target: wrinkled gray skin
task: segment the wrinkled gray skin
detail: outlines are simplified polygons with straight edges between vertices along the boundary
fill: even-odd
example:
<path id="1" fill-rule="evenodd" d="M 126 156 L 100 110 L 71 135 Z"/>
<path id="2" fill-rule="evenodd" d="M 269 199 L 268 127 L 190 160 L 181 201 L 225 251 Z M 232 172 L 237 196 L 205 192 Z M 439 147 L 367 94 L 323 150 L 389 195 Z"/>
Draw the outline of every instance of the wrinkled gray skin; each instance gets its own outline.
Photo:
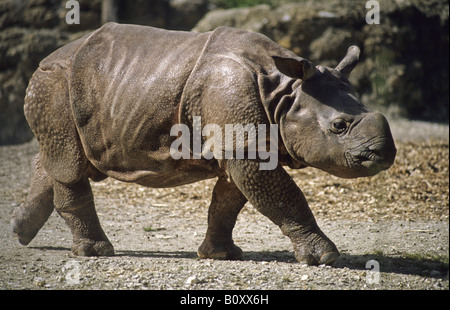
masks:
<path id="1" fill-rule="evenodd" d="M 301 191 L 282 166 L 287 165 L 293 168 L 312 166 L 344 178 L 371 176 L 393 165 L 396 151 L 387 121 L 381 114 L 369 112 L 356 98 L 347 78 L 359 58 L 359 48 L 351 47 L 345 57 L 335 69 L 317 66 L 281 47 L 263 35 L 222 27 L 204 34 L 166 31 L 149 27 L 109 23 L 96 31 L 59 49 L 42 61 L 29 84 L 25 100 L 25 115 L 39 142 L 40 151 L 35 158 L 30 192 L 26 202 L 14 210 L 11 226 L 24 246 L 31 241 L 55 208 L 68 225 L 73 235 L 72 252 L 76 255 L 114 255 L 113 247 L 102 230 L 95 209 L 89 180 L 99 181 L 107 177 L 151 187 L 173 187 L 209 178 L 218 178 L 212 195 L 206 237 L 197 252 L 200 258 L 240 259 L 243 251 L 233 244 L 232 233 L 238 213 L 247 201 L 272 220 L 292 240 L 297 260 L 309 264 L 331 264 L 339 255 L 337 248 L 319 228 Z M 170 145 L 177 137 L 169 135 L 171 126 L 180 122 L 192 128 L 193 116 L 201 116 L 203 124 L 271 124 L 279 124 L 279 165 L 273 170 L 259 170 L 259 159 L 190 159 L 174 160 L 170 155 Z"/>

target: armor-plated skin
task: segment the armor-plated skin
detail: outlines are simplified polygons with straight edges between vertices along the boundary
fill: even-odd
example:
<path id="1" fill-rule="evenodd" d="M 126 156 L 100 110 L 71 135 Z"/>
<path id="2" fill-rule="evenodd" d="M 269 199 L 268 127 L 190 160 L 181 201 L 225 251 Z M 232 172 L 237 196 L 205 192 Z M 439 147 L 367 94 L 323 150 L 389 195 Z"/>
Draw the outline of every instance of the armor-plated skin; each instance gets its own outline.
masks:
<path id="1" fill-rule="evenodd" d="M 207 236 L 197 252 L 200 258 L 239 259 L 243 252 L 232 242 L 232 231 L 238 214 L 247 201 L 272 220 L 292 240 L 297 260 L 309 264 L 331 264 L 339 255 L 337 248 L 318 227 L 301 191 L 282 166 L 287 165 L 293 168 L 312 166 L 341 177 L 357 177 L 373 175 L 393 165 L 396 151 L 387 121 L 381 114 L 369 112 L 357 99 L 347 78 L 359 58 L 359 49 L 353 46 L 335 69 L 315 66 L 308 61 L 283 48 L 263 35 L 225 27 L 206 33 L 168 31 L 142 26 L 108 23 L 96 31 L 61 48 L 43 60 L 29 83 L 25 100 L 25 115 L 39 142 L 40 152 L 36 155 L 30 193 L 26 202 L 15 209 L 11 226 L 22 244 L 29 244 L 54 209 L 65 219 L 73 234 L 72 252 L 77 255 L 112 255 L 114 251 L 98 220 L 88 179 L 98 181 L 108 177 L 152 187 L 170 187 L 218 177 L 209 210 Z M 169 134 L 175 124 L 184 124 L 193 130 L 193 119 L 199 115 L 203 124 L 216 124 L 222 129 L 227 124 L 279 125 L 278 152 L 279 163 L 274 170 L 260 170 L 260 159 L 173 159 L 169 150 L 176 137 Z"/>

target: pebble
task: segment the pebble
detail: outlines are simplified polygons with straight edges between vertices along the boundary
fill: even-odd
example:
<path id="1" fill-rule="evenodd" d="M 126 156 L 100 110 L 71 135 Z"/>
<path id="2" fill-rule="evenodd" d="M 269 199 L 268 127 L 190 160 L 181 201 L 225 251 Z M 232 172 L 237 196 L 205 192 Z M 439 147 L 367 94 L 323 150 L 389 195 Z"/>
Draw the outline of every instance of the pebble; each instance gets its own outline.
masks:
<path id="1" fill-rule="evenodd" d="M 188 286 L 190 286 L 199 282 L 199 280 L 196 275 L 195 275 L 188 277 L 185 283 Z"/>
<path id="2" fill-rule="evenodd" d="M 46 284 L 46 282 L 44 278 L 42 277 L 35 277 L 34 280 L 35 284 L 39 287 L 44 287 Z"/>

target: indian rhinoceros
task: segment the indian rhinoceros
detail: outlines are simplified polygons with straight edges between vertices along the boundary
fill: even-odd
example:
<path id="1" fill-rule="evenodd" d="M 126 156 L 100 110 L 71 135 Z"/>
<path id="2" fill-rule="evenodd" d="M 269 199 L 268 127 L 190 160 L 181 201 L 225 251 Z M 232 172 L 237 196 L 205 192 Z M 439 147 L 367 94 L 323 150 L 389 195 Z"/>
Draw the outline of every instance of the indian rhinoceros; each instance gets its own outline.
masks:
<path id="1" fill-rule="evenodd" d="M 42 61 L 32 77 L 26 92 L 24 109 L 27 120 L 39 143 L 40 152 L 34 157 L 31 187 L 27 200 L 13 211 L 12 228 L 21 244 L 28 245 L 55 209 L 71 229 L 73 237 L 72 252 L 76 255 L 114 255 L 114 249 L 101 227 L 96 212 L 89 179 L 99 181 L 109 177 L 150 187 L 173 187 L 210 178 L 217 178 L 209 208 L 206 237 L 198 250 L 199 258 L 240 259 L 243 251 L 233 243 L 232 233 L 238 214 L 247 201 L 281 228 L 282 233 L 291 239 L 297 261 L 308 264 L 331 264 L 339 257 L 338 249 L 319 228 L 302 192 L 283 167 L 300 168 L 311 166 L 344 178 L 371 176 L 393 165 L 396 150 L 387 120 L 380 113 L 370 113 L 357 98 L 347 78 L 358 61 L 360 50 L 353 45 L 336 68 L 317 66 L 275 43 L 264 35 L 226 27 L 205 33 L 170 31 L 143 26 L 108 23 L 97 30 L 57 50 Z M 214 124 L 222 129 L 227 124 L 277 125 L 276 165 L 271 169 L 260 169 L 261 158 L 173 158 L 170 145 L 179 137 L 170 133 L 174 125 L 182 124 L 193 130 L 194 117 L 201 117 L 202 124 Z"/>

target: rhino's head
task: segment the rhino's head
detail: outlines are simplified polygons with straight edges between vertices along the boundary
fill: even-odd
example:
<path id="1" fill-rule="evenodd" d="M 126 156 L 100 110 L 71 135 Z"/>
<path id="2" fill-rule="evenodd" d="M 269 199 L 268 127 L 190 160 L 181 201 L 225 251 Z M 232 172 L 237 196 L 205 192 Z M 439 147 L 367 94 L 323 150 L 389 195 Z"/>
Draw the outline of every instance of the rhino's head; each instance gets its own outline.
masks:
<path id="1" fill-rule="evenodd" d="M 278 118 L 281 134 L 285 148 L 294 161 L 294 167 L 304 165 L 315 167 L 340 177 L 349 178 L 370 176 L 388 168 L 392 165 L 396 154 L 396 150 L 387 120 L 382 114 L 369 112 L 365 106 L 358 100 L 348 80 L 348 76 L 358 61 L 360 52 L 358 47 L 352 46 L 343 60 L 334 69 L 321 66 L 316 67 L 307 60 L 302 58 L 284 58 L 274 57 L 275 64 L 280 72 L 290 77 L 298 79 L 300 84 L 293 93 L 292 104 L 284 107 Z"/>

